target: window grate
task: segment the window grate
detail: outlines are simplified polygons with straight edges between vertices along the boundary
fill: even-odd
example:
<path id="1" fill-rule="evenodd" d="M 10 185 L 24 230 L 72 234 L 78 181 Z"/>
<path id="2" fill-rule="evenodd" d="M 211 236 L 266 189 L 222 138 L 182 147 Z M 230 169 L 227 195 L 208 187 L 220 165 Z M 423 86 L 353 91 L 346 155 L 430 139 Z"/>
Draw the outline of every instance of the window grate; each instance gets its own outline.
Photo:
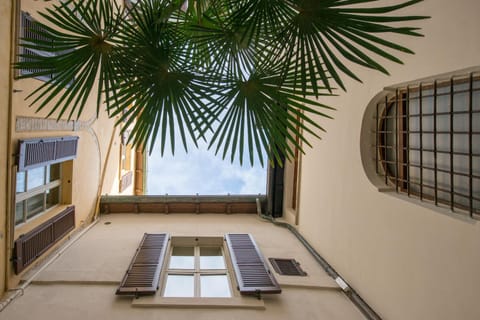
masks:
<path id="1" fill-rule="evenodd" d="M 302 270 L 299 263 L 294 259 L 276 258 L 269 258 L 269 260 L 274 269 L 277 273 L 281 275 L 292 276 L 307 276 L 306 272 Z"/>
<path id="2" fill-rule="evenodd" d="M 395 92 L 386 96 L 377 104 L 376 113 L 377 122 L 375 143 L 376 149 L 376 171 L 383 179 L 386 185 L 393 186 L 397 192 L 440 206 L 447 207 L 458 213 L 464 212 L 473 218 L 479 218 L 480 212 L 480 73 L 476 72 L 460 77 L 452 77 L 446 80 L 441 79 L 395 88 Z"/>

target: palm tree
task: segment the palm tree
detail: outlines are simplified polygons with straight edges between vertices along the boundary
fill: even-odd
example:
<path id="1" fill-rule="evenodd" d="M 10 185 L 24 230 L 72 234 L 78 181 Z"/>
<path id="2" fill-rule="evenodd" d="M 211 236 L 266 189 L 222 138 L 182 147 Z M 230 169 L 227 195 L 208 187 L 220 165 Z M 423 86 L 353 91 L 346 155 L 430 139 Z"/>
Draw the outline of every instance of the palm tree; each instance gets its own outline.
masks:
<path id="1" fill-rule="evenodd" d="M 46 23 L 36 22 L 38 36 L 22 39 L 21 47 L 51 53 L 45 56 L 29 53 L 22 53 L 15 69 L 38 70 L 20 77 L 36 77 L 48 74 L 55 75 L 30 94 L 31 104 L 40 109 L 49 108 L 51 116 L 72 118 L 80 116 L 90 95 L 96 95 L 97 113 L 106 111 L 111 116 L 120 116 L 118 123 L 134 124 L 129 138 L 132 143 L 152 150 L 155 143 L 160 143 L 162 155 L 168 142 L 173 152 L 176 145 L 174 131 L 179 131 L 184 149 L 203 138 L 213 150 L 224 158 L 243 160 L 245 154 L 253 165 L 255 152 L 264 165 L 262 151 L 266 149 L 269 159 L 280 159 L 282 154 L 292 157 L 294 148 L 301 148 L 301 142 L 309 145 L 302 132 L 307 132 L 318 138 L 323 128 L 311 119 L 312 115 L 330 117 L 325 111 L 334 109 L 320 102 L 322 97 L 334 95 L 336 91 L 346 89 L 342 79 L 346 76 L 361 81 L 348 65 L 356 64 L 387 74 L 387 70 L 374 59 L 379 57 L 401 63 L 394 53 L 414 53 L 406 48 L 381 37 L 387 34 L 420 36 L 415 27 L 401 26 L 403 22 L 427 18 L 423 16 L 404 16 L 392 13 L 422 1 L 414 0 L 391 6 L 375 6 L 376 0 L 127 0 L 125 6 L 118 6 L 114 0 L 65 0 L 39 13 Z"/>

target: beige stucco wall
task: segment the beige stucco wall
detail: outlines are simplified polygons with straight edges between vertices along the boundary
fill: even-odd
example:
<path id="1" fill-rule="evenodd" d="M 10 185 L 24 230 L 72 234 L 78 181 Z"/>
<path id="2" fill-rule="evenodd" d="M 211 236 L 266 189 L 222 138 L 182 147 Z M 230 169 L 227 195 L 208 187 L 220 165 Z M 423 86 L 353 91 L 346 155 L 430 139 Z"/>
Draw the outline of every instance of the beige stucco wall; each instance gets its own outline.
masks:
<path id="1" fill-rule="evenodd" d="M 3 292 L 5 288 L 6 246 L 7 232 L 6 226 L 7 204 L 7 163 L 8 155 L 7 151 L 8 139 L 8 111 L 10 87 L 10 76 L 9 72 L 10 54 L 10 46 L 2 44 L 10 42 L 11 24 L 10 15 L 11 9 L 11 5 L 10 1 L 2 1 L 0 4 L 0 30 L 0 38 L 2 42 L 0 46 L 0 151 L 0 178 L 0 265 L 0 292 Z"/>
<path id="2" fill-rule="evenodd" d="M 38 274 L 22 296 L 13 301 L 0 315 L 1 320 L 13 319 L 18 320 L 30 319 L 33 313 L 38 320 L 49 319 L 146 319 L 170 320 L 191 319 L 220 320 L 230 319 L 235 320 L 255 319 L 262 320 L 320 320 L 365 320 L 361 313 L 320 266 L 294 235 L 284 228 L 275 226 L 271 223 L 251 214 L 111 214 L 101 216 L 98 223 L 74 243 L 61 255 Z M 264 257 L 295 258 L 309 275 L 305 277 L 281 276 L 271 269 L 283 289 L 281 294 L 263 295 L 261 301 L 254 297 L 241 297 L 235 286 L 233 271 L 229 271 L 232 282 L 231 288 L 232 298 L 224 298 L 220 305 L 213 306 L 199 298 L 200 306 L 192 307 L 190 298 L 176 298 L 177 306 L 161 304 L 170 302 L 160 296 L 165 281 L 160 280 L 159 289 L 155 295 L 137 298 L 125 296 L 115 296 L 115 292 L 145 232 L 150 233 L 167 233 L 173 237 L 187 236 L 192 237 L 223 237 L 225 233 L 251 233 Z M 240 301 L 234 308 L 232 301 Z M 250 304 L 259 309 L 247 308 Z"/>
<path id="3" fill-rule="evenodd" d="M 79 141 L 77 157 L 71 165 L 71 170 L 62 167 L 64 177 L 69 176 L 65 183 L 71 185 L 71 191 L 69 195 L 63 195 L 62 204 L 16 227 L 13 231 L 12 241 L 60 212 L 68 205 L 74 204 L 76 208 L 76 228 L 82 227 L 89 223 L 94 213 L 98 193 L 112 193 L 112 190 L 118 190 L 119 154 L 120 138 L 117 131 L 114 132 L 114 119 L 109 119 L 108 115 L 102 109 L 97 119 L 95 98 L 90 98 L 81 118 L 71 118 L 78 121 L 79 125 L 73 130 L 46 130 L 42 129 L 16 130 L 15 124 L 19 117 L 45 119 L 49 111 L 49 107 L 36 113 L 36 107 L 28 107 L 33 99 L 26 100 L 27 95 L 44 82 L 34 79 L 14 80 L 10 104 L 8 87 L 10 63 L 10 48 L 14 47 L 15 39 L 10 40 L 10 18 L 17 16 L 10 11 L 13 3 L 21 4 L 21 10 L 28 12 L 35 18 L 40 19 L 37 11 L 53 3 L 33 0 L 2 1 L 0 5 L 0 31 L 3 35 L 0 53 L 2 76 L 0 80 L 0 99 L 5 99 L 4 105 L 1 109 L 0 120 L 6 122 L 0 126 L 5 133 L 1 135 L 0 146 L 5 151 L 9 143 L 14 153 L 19 139 L 37 138 L 41 137 L 73 135 L 79 136 Z M 3 292 L 3 282 L 5 275 L 10 288 L 15 287 L 19 280 L 18 276 L 13 275 L 12 264 L 4 259 L 9 259 L 11 253 L 0 251 L 0 292 Z M 13 190 L 5 189 L 6 181 L 0 185 L 0 194 L 6 195 L 0 200 L 1 209 L 6 211 L 0 211 L 1 232 L 6 233 L 8 221 L 4 221 L 8 215 L 13 219 L 14 215 L 3 201 L 12 195 Z M 6 163 L 7 152 L 0 152 L 1 180 L 14 173 L 15 155 L 11 155 L 9 168 Z M 8 252 L 12 243 L 5 243 L 0 250 L 7 248 Z M 8 120 L 11 124 L 9 139 L 7 128 Z M 56 119 L 58 113 L 52 115 L 50 119 Z M 6 114 L 11 109 L 9 118 Z M 67 120 L 65 115 L 61 120 Z"/>
<path id="4" fill-rule="evenodd" d="M 478 221 L 458 219 L 378 191 L 367 177 L 362 165 L 360 145 L 360 133 L 364 112 L 371 99 L 386 86 L 474 66 L 480 65 L 480 22 L 478 15 L 480 4 L 477 0 L 450 1 L 446 0 L 431 0 L 420 3 L 408 11 L 421 15 L 430 15 L 432 19 L 415 23 L 422 28 L 425 38 L 396 38 L 415 51 L 415 55 L 401 56 L 406 65 L 387 64 L 391 77 L 355 68 L 365 84 L 347 81 L 348 92 L 325 101 L 339 109 L 332 113 L 334 120 L 318 119 L 327 131 L 322 141 L 313 141 L 314 147 L 306 152 L 302 164 L 299 227 L 302 233 L 332 265 L 384 319 L 480 319 L 480 306 L 477 301 L 480 285 L 480 225 Z"/>

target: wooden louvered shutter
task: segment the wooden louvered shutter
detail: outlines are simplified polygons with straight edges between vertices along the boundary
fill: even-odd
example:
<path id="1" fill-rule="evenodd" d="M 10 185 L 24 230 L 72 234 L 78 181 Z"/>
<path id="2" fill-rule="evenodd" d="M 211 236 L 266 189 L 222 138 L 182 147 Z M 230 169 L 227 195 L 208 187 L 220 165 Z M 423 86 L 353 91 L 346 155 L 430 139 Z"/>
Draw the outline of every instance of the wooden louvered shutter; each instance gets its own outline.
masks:
<path id="1" fill-rule="evenodd" d="M 76 158 L 79 136 L 66 136 L 64 137 L 46 138 L 22 140 L 19 141 L 18 171 L 24 171 L 38 167 L 70 160 Z"/>
<path id="2" fill-rule="evenodd" d="M 117 295 L 133 295 L 137 296 L 142 295 L 153 295 L 158 289 L 158 284 L 161 270 L 166 250 L 168 239 L 169 238 L 167 234 L 149 234 L 145 233 L 141 242 L 119 287 L 116 292 Z"/>
<path id="3" fill-rule="evenodd" d="M 250 234 L 227 234 L 225 236 L 230 255 L 235 272 L 239 291 L 243 294 L 276 293 L 281 293 L 280 286 L 269 269 L 258 247 Z"/>
<path id="4" fill-rule="evenodd" d="M 45 252 L 64 237 L 75 228 L 75 206 L 70 206 L 57 215 L 38 226 L 27 233 L 20 236 L 14 243 L 14 254 L 13 261 L 15 274 L 18 274 L 35 261 Z"/>

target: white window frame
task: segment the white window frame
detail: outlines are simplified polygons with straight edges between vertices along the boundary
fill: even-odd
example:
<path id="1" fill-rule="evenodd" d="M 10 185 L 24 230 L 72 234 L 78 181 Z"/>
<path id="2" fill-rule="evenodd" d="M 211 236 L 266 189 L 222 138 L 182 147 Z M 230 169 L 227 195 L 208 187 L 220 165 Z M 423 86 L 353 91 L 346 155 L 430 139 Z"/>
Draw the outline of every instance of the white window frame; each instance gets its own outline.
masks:
<path id="1" fill-rule="evenodd" d="M 44 171 L 43 184 L 29 190 L 27 188 L 28 175 L 30 170 L 25 170 L 25 177 L 23 181 L 24 185 L 24 192 L 16 193 L 15 200 L 15 225 L 16 227 L 29 221 L 56 207 L 61 204 L 62 198 L 62 190 L 61 186 L 62 178 L 62 163 L 58 163 L 59 167 L 59 178 L 55 180 L 47 182 L 47 175 L 50 170 L 47 170 L 47 168 L 57 164 L 50 164 L 43 166 L 45 169 Z M 27 210 L 28 206 L 27 204 L 28 200 L 40 194 L 43 194 L 43 199 L 42 210 L 35 213 L 29 217 Z M 51 206 L 47 208 L 47 192 L 58 187 L 59 189 L 59 193 L 58 202 Z M 17 217 L 16 204 L 22 202 L 23 202 L 23 217 L 22 221 L 17 221 Z M 17 184 L 21 181 L 16 181 L 16 190 L 17 188 Z"/>
<path id="2" fill-rule="evenodd" d="M 168 275 L 194 275 L 194 296 L 190 298 L 200 298 L 205 299 L 208 297 L 201 297 L 201 288 L 200 279 L 202 275 L 223 275 L 227 276 L 228 282 L 228 290 L 231 296 L 223 298 L 227 299 L 233 297 L 232 275 L 232 269 L 229 268 L 228 257 L 225 253 L 229 250 L 224 247 L 223 241 L 223 237 L 172 237 L 168 251 L 166 261 L 163 269 L 161 297 L 164 297 L 167 280 Z M 194 269 L 170 269 L 169 266 L 173 251 L 177 247 L 194 247 Z M 225 265 L 225 269 L 200 269 L 200 248 L 207 248 L 218 248 L 221 250 Z"/>

